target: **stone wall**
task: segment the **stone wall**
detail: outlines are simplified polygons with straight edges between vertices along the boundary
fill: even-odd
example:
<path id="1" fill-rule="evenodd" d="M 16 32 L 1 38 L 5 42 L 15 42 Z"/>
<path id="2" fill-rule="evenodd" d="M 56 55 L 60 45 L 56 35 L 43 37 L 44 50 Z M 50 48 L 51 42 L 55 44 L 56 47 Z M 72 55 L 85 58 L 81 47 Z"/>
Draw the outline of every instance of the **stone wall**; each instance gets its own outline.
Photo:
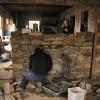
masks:
<path id="1" fill-rule="evenodd" d="M 100 85 L 100 7 L 98 7 L 96 11 L 97 15 L 96 19 L 98 20 L 96 22 L 98 23 L 94 26 L 98 27 L 96 29 L 96 31 L 94 39 L 94 48 L 93 59 L 93 63 L 92 74 L 93 80 L 96 80 L 93 82 L 97 82 L 98 84 L 98 81 Z"/>
<path id="2" fill-rule="evenodd" d="M 13 32 L 11 40 L 12 44 L 12 59 L 13 63 L 12 65 L 14 70 L 14 74 L 17 79 L 20 79 L 22 72 L 26 71 L 28 69 L 29 57 L 33 52 L 34 54 L 34 48 L 39 45 L 40 46 L 48 53 L 50 54 L 53 60 L 53 68 L 51 72 L 50 71 L 50 75 L 59 76 L 63 76 L 67 78 L 68 79 L 85 78 L 89 78 L 90 74 L 91 63 L 92 55 L 92 44 L 93 34 L 88 32 L 89 33 L 78 33 L 75 35 L 71 35 L 71 34 L 68 36 L 57 34 L 46 35 L 42 34 L 38 35 L 38 33 L 33 33 L 33 35 L 26 34 L 22 34 L 18 31 L 14 33 Z"/>

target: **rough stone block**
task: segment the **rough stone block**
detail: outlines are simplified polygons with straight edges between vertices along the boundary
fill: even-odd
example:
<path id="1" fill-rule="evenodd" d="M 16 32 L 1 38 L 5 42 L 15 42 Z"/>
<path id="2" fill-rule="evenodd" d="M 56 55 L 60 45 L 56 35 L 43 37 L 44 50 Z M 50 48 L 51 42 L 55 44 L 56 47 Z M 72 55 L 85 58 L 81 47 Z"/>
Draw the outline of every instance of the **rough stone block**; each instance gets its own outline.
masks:
<path id="1" fill-rule="evenodd" d="M 11 66 L 15 69 L 23 69 L 23 64 L 12 64 Z"/>
<path id="2" fill-rule="evenodd" d="M 77 60 L 82 62 L 84 60 L 84 56 L 80 54 L 80 56 L 79 54 Z"/>
<path id="3" fill-rule="evenodd" d="M 92 85 L 90 83 L 86 83 L 86 89 L 87 93 L 93 92 L 92 91 Z"/>
<path id="4" fill-rule="evenodd" d="M 13 77 L 13 70 L 7 71 L 6 72 L 3 68 L 1 71 L 0 69 L 0 79 L 12 79 Z"/>
<path id="5" fill-rule="evenodd" d="M 5 95 L 5 100 L 17 100 L 11 95 Z"/>
<path id="6" fill-rule="evenodd" d="M 36 40 L 31 40 L 31 44 L 34 46 L 35 45 L 40 45 L 42 42 L 42 40 L 38 40 L 34 39 Z"/>
<path id="7" fill-rule="evenodd" d="M 21 96 L 20 92 L 19 92 L 12 93 L 12 97 L 13 96 L 16 98 L 21 98 Z"/>
<path id="8" fill-rule="evenodd" d="M 8 82 L 6 83 L 4 83 L 3 88 L 4 90 L 4 94 L 9 95 L 14 92 L 14 87 Z"/>
<path id="9" fill-rule="evenodd" d="M 80 82 L 79 87 L 82 87 L 80 88 L 85 89 L 86 82 Z"/>
<path id="10" fill-rule="evenodd" d="M 44 34 L 41 32 L 32 32 L 28 34 L 31 36 L 40 36 Z"/>

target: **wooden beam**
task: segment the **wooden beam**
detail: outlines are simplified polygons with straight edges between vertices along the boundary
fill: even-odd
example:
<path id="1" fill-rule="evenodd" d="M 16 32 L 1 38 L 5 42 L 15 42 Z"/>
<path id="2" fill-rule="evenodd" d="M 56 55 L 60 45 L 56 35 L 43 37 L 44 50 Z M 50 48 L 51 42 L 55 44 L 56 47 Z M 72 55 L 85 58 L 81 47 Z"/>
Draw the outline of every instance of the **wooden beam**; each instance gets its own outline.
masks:
<path id="1" fill-rule="evenodd" d="M 19 4 L 35 4 L 33 5 L 38 4 L 40 4 L 49 5 L 47 4 L 52 5 L 62 5 L 75 6 L 83 5 L 94 6 L 100 6 L 100 0 L 0 0 L 0 4 L 16 4 L 14 3 Z"/>
<path id="2" fill-rule="evenodd" d="M 40 5 L 38 4 L 42 5 L 40 4 L 45 5 L 69 5 L 67 6 L 80 5 L 81 4 L 80 0 L 0 0 L 0 4 L 15 4 L 13 5 L 18 4 L 24 4 L 37 5 L 37 4 Z"/>

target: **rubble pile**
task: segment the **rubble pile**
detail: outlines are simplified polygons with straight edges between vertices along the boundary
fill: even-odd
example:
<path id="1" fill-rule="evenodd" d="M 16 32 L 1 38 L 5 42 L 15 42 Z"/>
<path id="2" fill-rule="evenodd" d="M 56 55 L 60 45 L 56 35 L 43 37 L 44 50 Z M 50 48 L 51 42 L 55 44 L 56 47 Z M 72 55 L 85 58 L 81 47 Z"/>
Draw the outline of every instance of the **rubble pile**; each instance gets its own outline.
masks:
<path id="1" fill-rule="evenodd" d="M 39 91 L 39 89 L 37 92 L 36 87 L 36 86 L 32 84 L 34 83 L 30 82 L 29 83 L 26 88 L 25 93 L 22 92 L 24 91 L 18 91 L 19 86 L 20 82 L 20 81 L 14 79 L 13 72 L 12 68 L 8 69 L 10 68 L 5 68 L 7 69 L 2 69 L 0 73 L 0 100 L 25 100 L 22 98 L 25 98 L 31 96 L 27 94 L 30 93 L 28 94 L 37 93 L 41 94 L 42 93 L 46 95 L 44 96 L 66 96 L 68 95 L 67 91 L 68 93 L 68 88 L 75 87 L 79 86 L 80 87 L 84 89 L 85 91 L 86 89 L 86 94 L 90 94 L 90 93 L 97 98 L 100 98 L 100 86 L 93 86 L 91 83 L 91 82 L 79 80 L 71 80 L 73 81 L 69 80 L 71 81 L 66 80 L 66 78 L 62 77 L 64 76 L 60 77 L 55 76 L 51 77 L 49 75 L 48 79 L 48 83 L 44 85 L 41 87 L 39 88 L 43 90 Z M 98 100 L 100 99 L 95 99 Z"/>
<path id="2" fill-rule="evenodd" d="M 23 100 L 21 94 L 21 92 L 17 92 L 15 89 L 15 87 L 12 82 L 8 82 L 4 83 L 2 88 L 0 90 L 0 100 Z"/>
<path id="3" fill-rule="evenodd" d="M 15 88 L 18 88 L 14 85 L 16 85 L 14 81 L 15 81 L 14 78 L 13 74 L 13 70 L 12 67 L 8 67 L 10 68 L 2 68 L 0 71 L 0 100 L 19 100 L 18 98 L 20 97 L 17 95 L 20 95 L 20 93 L 16 91 L 15 92 Z M 21 100 L 23 99 L 19 99 Z"/>
<path id="4" fill-rule="evenodd" d="M 51 79 L 53 80 L 49 79 L 48 83 L 44 86 L 43 85 L 43 90 L 50 95 L 57 96 L 67 96 L 68 88 L 77 86 L 77 84 L 73 84 L 70 80 L 70 82 L 68 81 L 64 78 L 54 77 L 56 78 Z"/>
<path id="5" fill-rule="evenodd" d="M 100 98 L 100 85 L 95 85 L 91 88 L 93 88 L 93 96 L 96 96 L 97 100 L 99 100 Z"/>

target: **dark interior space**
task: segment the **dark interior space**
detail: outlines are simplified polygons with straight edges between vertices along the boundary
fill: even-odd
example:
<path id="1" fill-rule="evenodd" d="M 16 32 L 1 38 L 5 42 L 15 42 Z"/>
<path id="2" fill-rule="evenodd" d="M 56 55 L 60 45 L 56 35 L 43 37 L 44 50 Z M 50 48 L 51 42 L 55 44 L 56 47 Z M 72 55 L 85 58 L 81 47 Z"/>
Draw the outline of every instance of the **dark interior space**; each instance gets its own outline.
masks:
<path id="1" fill-rule="evenodd" d="M 72 34 L 74 34 L 75 22 L 75 16 L 71 16 L 70 18 L 70 22 L 72 31 Z"/>
<path id="2" fill-rule="evenodd" d="M 0 0 L 0 100 L 35 100 L 33 99 L 40 100 L 100 100 L 100 4 L 99 0 Z"/>
<path id="3" fill-rule="evenodd" d="M 82 18 L 81 27 L 81 32 L 87 32 L 88 30 L 88 11 L 86 11 L 82 12 L 82 16 L 81 14 Z"/>
<path id="4" fill-rule="evenodd" d="M 10 4 L 12 5 L 8 4 L 3 6 L 5 7 L 5 8 L 9 10 L 13 17 L 15 22 L 17 23 L 17 27 L 22 27 L 24 26 L 25 28 L 25 24 L 29 22 L 27 22 L 28 19 L 32 19 L 36 20 L 39 19 L 35 17 L 40 17 L 41 21 L 41 26 L 50 26 L 54 25 L 52 26 L 57 26 L 58 23 L 57 22 L 59 19 L 58 18 L 61 12 L 65 11 L 65 10 L 70 8 L 70 6 L 56 5 L 36 5 L 32 4 L 34 5 L 30 4 Z M 51 17 L 45 21 L 44 19 L 46 19 L 43 17 Z M 52 20 L 52 18 L 56 18 L 56 22 L 55 20 Z M 33 18 L 34 17 L 36 18 Z"/>

